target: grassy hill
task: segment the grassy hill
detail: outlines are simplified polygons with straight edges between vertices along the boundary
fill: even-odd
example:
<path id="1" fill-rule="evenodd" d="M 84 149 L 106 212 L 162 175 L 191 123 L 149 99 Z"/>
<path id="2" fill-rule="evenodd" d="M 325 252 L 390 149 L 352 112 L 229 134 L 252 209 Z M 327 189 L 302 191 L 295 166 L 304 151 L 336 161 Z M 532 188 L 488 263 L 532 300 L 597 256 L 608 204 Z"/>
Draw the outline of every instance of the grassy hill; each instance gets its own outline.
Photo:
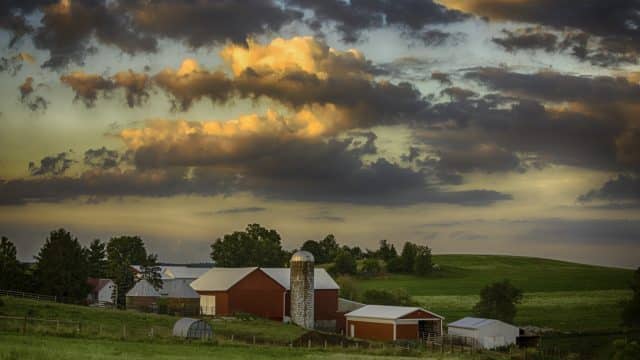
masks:
<path id="1" fill-rule="evenodd" d="M 362 290 L 403 288 L 417 301 L 429 309 L 446 317 L 449 322 L 471 314 L 472 307 L 478 301 L 480 289 L 491 282 L 508 279 L 524 291 L 524 301 L 518 308 L 516 322 L 520 325 L 531 325 L 565 331 L 605 331 L 618 329 L 620 321 L 620 309 L 619 302 L 630 296 L 629 284 L 633 271 L 624 269 L 587 265 L 539 258 L 491 255 L 434 255 L 433 260 L 441 269 L 438 273 L 425 278 L 408 275 L 391 274 L 377 278 L 358 281 L 358 285 Z"/>

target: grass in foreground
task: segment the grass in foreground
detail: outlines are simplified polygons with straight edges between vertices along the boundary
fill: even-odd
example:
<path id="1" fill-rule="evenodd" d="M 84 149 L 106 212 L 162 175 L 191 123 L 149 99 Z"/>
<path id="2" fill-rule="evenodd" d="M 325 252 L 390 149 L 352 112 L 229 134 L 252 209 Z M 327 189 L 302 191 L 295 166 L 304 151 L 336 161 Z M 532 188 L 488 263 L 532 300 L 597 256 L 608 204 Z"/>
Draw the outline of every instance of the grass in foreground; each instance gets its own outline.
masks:
<path id="1" fill-rule="evenodd" d="M 113 360 L 157 359 L 162 360 L 186 359 L 193 360 L 218 358 L 223 359 L 386 359 L 391 360 L 408 358 L 394 355 L 382 356 L 372 355 L 350 352 L 341 352 L 335 349 L 325 351 L 318 349 L 305 349 L 281 347 L 226 345 L 215 345 L 197 342 L 189 343 L 164 343 L 130 342 L 105 339 L 86 339 L 28 335 L 26 336 L 0 333 L 0 360 L 73 360 L 77 359 L 88 360 L 96 359 Z M 465 354 L 438 354 L 431 357 L 422 357 L 428 359 L 456 360 L 473 359 L 501 359 L 501 355 L 485 354 L 477 354 L 473 355 Z"/>

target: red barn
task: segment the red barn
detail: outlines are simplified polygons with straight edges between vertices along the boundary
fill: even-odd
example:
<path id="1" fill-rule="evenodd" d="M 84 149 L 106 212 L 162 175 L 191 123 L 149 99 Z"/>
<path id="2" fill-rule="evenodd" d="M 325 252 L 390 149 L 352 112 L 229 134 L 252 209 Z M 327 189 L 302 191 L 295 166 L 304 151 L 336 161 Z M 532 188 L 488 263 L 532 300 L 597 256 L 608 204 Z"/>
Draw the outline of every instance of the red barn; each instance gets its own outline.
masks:
<path id="1" fill-rule="evenodd" d="M 416 340 L 425 338 L 429 335 L 442 335 L 442 324 L 444 317 L 418 307 L 387 306 L 381 305 L 367 305 L 346 314 L 345 313 L 347 332 L 348 336 L 356 338 L 384 341 L 407 340 Z"/>
<path id="2" fill-rule="evenodd" d="M 266 268 L 250 267 L 248 268 L 213 268 L 191 283 L 191 287 L 200 295 L 200 306 L 202 315 L 225 316 L 240 313 L 248 313 L 261 317 L 279 321 L 288 321 L 290 316 L 290 268 Z M 331 330 L 335 330 L 338 308 L 338 296 L 339 286 L 324 269 L 318 268 L 314 270 L 314 308 L 316 328 Z"/>

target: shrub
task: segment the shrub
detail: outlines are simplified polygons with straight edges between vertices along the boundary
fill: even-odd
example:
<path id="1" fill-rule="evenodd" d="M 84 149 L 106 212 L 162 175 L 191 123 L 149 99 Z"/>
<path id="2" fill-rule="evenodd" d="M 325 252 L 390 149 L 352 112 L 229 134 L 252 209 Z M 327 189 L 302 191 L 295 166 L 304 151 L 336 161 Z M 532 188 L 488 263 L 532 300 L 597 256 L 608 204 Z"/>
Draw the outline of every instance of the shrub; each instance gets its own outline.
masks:
<path id="1" fill-rule="evenodd" d="M 412 301 L 408 293 L 403 289 L 396 289 L 392 291 L 379 289 L 372 289 L 365 291 L 362 297 L 362 302 L 369 304 L 384 305 L 411 306 L 416 304 Z"/>

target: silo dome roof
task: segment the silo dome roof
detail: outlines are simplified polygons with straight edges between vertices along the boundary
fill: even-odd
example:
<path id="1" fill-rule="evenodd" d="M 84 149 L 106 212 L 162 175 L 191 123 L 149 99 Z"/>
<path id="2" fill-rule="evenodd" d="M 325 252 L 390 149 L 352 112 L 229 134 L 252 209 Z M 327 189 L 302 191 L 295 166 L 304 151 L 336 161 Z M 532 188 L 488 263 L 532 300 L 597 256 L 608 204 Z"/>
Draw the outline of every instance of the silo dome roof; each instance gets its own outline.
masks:
<path id="1" fill-rule="evenodd" d="M 295 252 L 292 256 L 290 261 L 293 262 L 313 262 L 315 261 L 314 257 L 310 252 L 302 250 Z"/>

